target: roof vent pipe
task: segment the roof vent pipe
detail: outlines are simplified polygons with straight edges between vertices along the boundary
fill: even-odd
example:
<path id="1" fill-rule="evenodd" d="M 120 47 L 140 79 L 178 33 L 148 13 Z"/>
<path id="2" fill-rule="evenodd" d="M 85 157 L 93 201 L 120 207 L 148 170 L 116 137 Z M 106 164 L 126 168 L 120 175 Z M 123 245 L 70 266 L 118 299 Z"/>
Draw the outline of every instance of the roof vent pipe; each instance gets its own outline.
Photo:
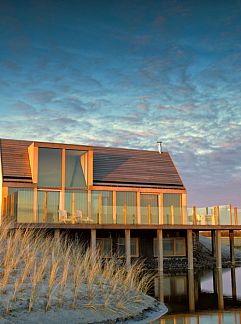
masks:
<path id="1" fill-rule="evenodd" d="M 160 141 L 157 142 L 158 146 L 158 150 L 161 155 L 163 153 L 162 146 L 162 142 Z"/>

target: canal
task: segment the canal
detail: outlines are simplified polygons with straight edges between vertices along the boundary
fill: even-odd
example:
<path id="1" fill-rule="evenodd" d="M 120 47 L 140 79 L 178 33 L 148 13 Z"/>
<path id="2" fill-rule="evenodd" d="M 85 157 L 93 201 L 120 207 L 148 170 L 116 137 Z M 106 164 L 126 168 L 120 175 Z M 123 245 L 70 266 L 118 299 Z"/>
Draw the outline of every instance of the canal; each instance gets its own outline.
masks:
<path id="1" fill-rule="evenodd" d="M 216 269 L 212 271 L 208 271 L 196 273 L 192 271 L 178 275 L 157 275 L 155 279 L 153 293 L 157 299 L 164 303 L 168 308 L 168 313 L 159 319 L 151 323 L 154 324 L 212 324 L 216 323 L 221 324 L 230 324 L 234 323 L 241 324 L 241 267 L 236 268 Z"/>

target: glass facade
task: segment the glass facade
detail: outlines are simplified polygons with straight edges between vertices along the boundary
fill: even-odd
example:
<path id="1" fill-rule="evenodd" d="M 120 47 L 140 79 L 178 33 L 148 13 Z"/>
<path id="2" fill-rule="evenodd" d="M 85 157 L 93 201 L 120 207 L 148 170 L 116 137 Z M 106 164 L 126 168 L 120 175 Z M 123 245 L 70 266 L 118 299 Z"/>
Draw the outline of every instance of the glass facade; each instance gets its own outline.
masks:
<path id="1" fill-rule="evenodd" d="M 65 152 L 66 156 L 66 160 L 65 181 L 65 187 L 68 188 L 73 188 L 86 187 L 87 185 L 87 155 L 85 151 L 67 150 Z"/>
<path id="2" fill-rule="evenodd" d="M 62 151 L 63 150 L 59 149 L 39 148 L 38 153 L 38 187 L 47 188 L 61 188 L 62 184 Z"/>
<path id="3" fill-rule="evenodd" d="M 136 212 L 136 192 L 116 192 L 116 220 L 117 224 L 135 224 L 137 223 Z"/>
<path id="4" fill-rule="evenodd" d="M 181 204 L 181 195 L 179 194 L 174 194 L 164 193 L 163 196 L 163 216 L 164 224 L 180 224 L 182 223 Z"/>
<path id="5" fill-rule="evenodd" d="M 113 222 L 113 195 L 112 191 L 92 191 L 91 196 L 91 213 L 92 217 L 96 223 L 101 224 L 112 224 Z"/>
<path id="6" fill-rule="evenodd" d="M 158 195 L 156 194 L 141 194 L 140 200 L 141 210 L 141 224 L 158 224 L 159 222 L 159 218 L 158 199 Z"/>

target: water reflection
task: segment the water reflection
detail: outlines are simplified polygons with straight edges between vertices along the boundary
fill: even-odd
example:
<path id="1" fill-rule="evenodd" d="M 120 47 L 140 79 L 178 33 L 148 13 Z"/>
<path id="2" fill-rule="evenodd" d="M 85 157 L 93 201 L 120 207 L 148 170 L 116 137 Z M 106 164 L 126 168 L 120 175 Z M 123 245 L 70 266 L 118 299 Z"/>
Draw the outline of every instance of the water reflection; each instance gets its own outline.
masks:
<path id="1" fill-rule="evenodd" d="M 155 277 L 154 293 L 156 298 L 165 303 L 168 308 L 168 314 L 156 321 L 152 322 L 156 324 L 187 323 L 203 323 L 207 324 L 212 323 L 237 323 L 241 323 L 241 268 L 232 268 L 230 269 L 213 269 L 215 270 L 196 274 L 190 270 L 186 273 L 181 275 L 168 275 L 160 273 Z"/>

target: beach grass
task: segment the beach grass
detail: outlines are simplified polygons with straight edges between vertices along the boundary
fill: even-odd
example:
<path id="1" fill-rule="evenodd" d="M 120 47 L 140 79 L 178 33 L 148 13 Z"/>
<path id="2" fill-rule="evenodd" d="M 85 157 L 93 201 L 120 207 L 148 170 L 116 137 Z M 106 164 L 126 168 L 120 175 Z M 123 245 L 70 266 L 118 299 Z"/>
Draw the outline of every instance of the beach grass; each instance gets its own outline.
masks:
<path id="1" fill-rule="evenodd" d="M 21 229 L 11 229 L 11 224 L 4 224 L 0 228 L 0 314 L 5 316 L 22 310 L 26 312 L 42 311 L 47 312 L 54 309 L 74 309 L 89 308 L 95 311 L 99 308 L 128 315 L 127 306 L 131 303 L 135 305 L 142 302 L 145 294 L 150 288 L 153 277 L 144 270 L 143 264 L 139 262 L 132 264 L 128 271 L 124 263 L 114 257 L 106 259 L 101 256 L 100 251 L 93 251 L 79 242 L 69 240 L 67 236 L 54 237 L 44 229 L 33 230 L 29 228 Z"/>

